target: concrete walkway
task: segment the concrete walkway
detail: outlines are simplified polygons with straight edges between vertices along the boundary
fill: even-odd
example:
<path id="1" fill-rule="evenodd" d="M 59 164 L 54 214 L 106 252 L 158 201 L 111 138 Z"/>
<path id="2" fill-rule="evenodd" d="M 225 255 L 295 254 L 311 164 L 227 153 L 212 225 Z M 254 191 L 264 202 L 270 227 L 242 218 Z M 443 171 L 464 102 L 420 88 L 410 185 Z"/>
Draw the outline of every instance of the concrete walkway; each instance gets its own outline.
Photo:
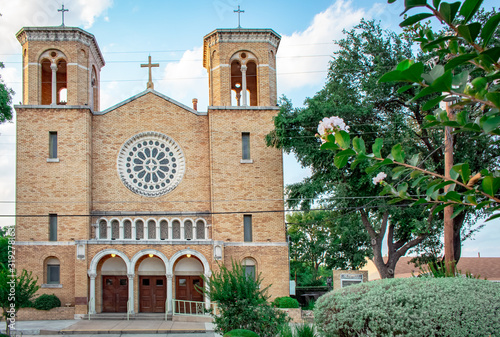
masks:
<path id="1" fill-rule="evenodd" d="M 84 337 L 81 335 L 97 335 L 110 334 L 114 336 L 118 336 L 122 334 L 132 337 L 132 333 L 139 336 L 147 334 L 169 334 L 170 337 L 174 334 L 194 334 L 198 336 L 214 336 L 214 327 L 212 323 L 192 322 L 179 322 L 159 320 L 136 320 L 132 321 L 120 320 L 50 320 L 46 321 L 24 321 L 16 322 L 15 334 L 24 336 L 31 335 L 54 335 L 58 334 L 69 335 L 79 335 L 79 337 Z M 0 331 L 4 331 L 3 325 Z"/>

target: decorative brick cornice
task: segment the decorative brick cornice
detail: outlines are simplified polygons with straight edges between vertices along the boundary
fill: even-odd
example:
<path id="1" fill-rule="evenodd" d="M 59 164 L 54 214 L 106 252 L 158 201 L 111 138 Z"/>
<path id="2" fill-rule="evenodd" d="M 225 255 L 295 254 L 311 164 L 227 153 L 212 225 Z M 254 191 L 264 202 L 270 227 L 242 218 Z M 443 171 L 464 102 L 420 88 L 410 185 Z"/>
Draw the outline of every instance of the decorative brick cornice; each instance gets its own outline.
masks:
<path id="1" fill-rule="evenodd" d="M 15 35 L 22 46 L 29 41 L 46 41 L 50 42 L 65 41 L 75 41 L 90 47 L 90 51 L 94 56 L 98 63 L 99 68 L 101 68 L 105 65 L 105 61 L 95 38 L 94 35 L 87 32 L 77 27 L 55 26 L 57 27 L 24 27 Z"/>
<path id="2" fill-rule="evenodd" d="M 204 50 L 203 65 L 206 69 L 208 66 L 209 56 L 208 54 L 211 46 L 220 43 L 268 43 L 272 46 L 277 49 L 281 40 L 281 36 L 271 29 L 216 29 L 204 37 Z"/>

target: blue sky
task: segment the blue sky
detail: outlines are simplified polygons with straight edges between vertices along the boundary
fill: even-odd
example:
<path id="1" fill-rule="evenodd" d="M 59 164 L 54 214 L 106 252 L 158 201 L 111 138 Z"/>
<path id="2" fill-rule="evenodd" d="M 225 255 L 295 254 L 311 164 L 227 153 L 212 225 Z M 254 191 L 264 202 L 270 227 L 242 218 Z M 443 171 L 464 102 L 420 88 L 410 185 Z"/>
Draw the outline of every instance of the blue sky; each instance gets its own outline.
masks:
<path id="1" fill-rule="evenodd" d="M 65 25 L 80 27 L 95 35 L 107 63 L 101 73 L 101 106 L 102 110 L 146 89 L 147 70 L 139 67 L 141 63 L 147 63 L 147 56 L 151 54 L 153 63 L 160 63 L 160 67 L 152 69 L 155 89 L 170 97 L 190 106 L 192 98 L 199 98 L 199 110 L 205 110 L 208 103 L 208 79 L 206 70 L 202 66 L 202 50 L 203 36 L 217 28 L 235 28 L 238 23 L 238 17 L 233 11 L 239 4 L 245 12 L 241 14 L 241 27 L 246 28 L 272 28 L 283 37 L 277 55 L 278 93 L 290 97 L 295 105 L 301 105 L 305 98 L 312 96 L 324 85 L 329 61 L 335 48 L 332 40 L 342 39 L 342 29 L 350 29 L 363 18 L 380 20 L 384 28 L 398 30 L 403 0 L 389 6 L 385 0 L 317 0 L 311 1 L 295 0 L 285 1 L 239 0 L 136 1 L 128 0 L 68 0 L 63 2 L 69 10 L 65 17 Z M 6 84 L 17 92 L 12 101 L 16 104 L 21 101 L 21 48 L 15 37 L 15 33 L 24 26 L 49 26 L 61 24 L 61 15 L 56 11 L 63 3 L 58 0 L 35 0 L 11 1 L 1 0 L 0 5 L 0 59 L 6 66 L 0 73 Z M 15 123 L 0 125 L 0 214 L 14 214 L 15 186 Z M 462 256 L 477 256 L 477 252 L 481 252 L 481 256 L 500 256 L 500 223 L 491 223 L 475 236 L 476 240 L 466 242 Z M 285 159 L 285 183 L 297 182 L 309 173 L 303 169 L 288 155 Z M 0 225 L 14 224 L 14 218 L 0 218 Z M 484 7 L 490 8 L 495 4 L 495 0 L 486 0 Z"/>

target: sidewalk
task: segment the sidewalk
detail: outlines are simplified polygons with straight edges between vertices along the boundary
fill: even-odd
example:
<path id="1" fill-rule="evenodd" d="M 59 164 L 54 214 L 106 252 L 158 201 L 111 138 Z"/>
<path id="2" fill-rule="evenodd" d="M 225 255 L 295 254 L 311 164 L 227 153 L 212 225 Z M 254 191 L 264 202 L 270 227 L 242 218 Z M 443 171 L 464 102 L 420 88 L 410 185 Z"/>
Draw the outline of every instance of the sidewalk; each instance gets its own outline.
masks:
<path id="1" fill-rule="evenodd" d="M 213 337 L 214 327 L 212 323 L 192 322 L 179 322 L 159 320 L 135 320 L 131 321 L 121 320 L 49 320 L 45 321 L 24 321 L 16 322 L 16 327 L 15 332 L 20 335 L 54 335 L 61 334 L 65 335 L 100 334 L 111 334 L 115 335 L 126 334 L 136 334 L 140 335 L 149 334 L 198 334 L 205 337 L 208 332 Z M 0 325 L 1 331 L 5 331 L 4 325 Z"/>

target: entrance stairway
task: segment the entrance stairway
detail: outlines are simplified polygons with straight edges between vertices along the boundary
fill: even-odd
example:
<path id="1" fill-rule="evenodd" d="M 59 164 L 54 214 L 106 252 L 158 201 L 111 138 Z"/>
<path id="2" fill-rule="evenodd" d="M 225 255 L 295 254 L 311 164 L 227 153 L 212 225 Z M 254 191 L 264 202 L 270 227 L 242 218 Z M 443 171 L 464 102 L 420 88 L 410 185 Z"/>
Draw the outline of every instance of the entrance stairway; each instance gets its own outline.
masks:
<path id="1" fill-rule="evenodd" d="M 100 313 L 98 314 L 90 314 L 90 320 L 127 320 L 127 313 Z M 129 320 L 165 320 L 165 313 L 137 313 L 135 314 L 130 314 Z M 168 314 L 167 320 L 172 321 L 172 314 Z M 88 315 L 84 315 L 83 319 L 87 320 L 89 319 Z"/>

